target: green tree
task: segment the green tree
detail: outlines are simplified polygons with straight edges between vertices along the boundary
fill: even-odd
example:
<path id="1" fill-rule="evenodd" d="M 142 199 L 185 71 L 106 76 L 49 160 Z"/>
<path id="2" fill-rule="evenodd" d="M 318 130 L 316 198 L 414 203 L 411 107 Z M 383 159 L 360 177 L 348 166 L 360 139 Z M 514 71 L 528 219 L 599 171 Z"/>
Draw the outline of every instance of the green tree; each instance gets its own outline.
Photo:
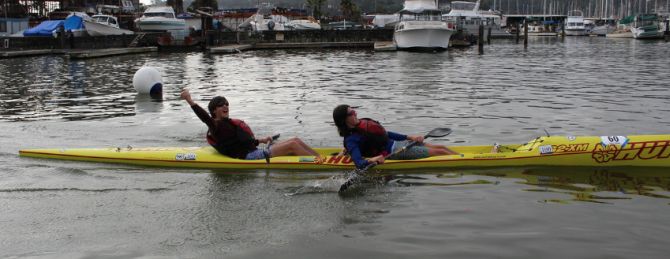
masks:
<path id="1" fill-rule="evenodd" d="M 312 14 L 316 19 L 320 19 L 322 15 L 321 9 L 322 11 L 322 5 L 327 1 L 325 0 L 306 0 L 307 5 L 312 9 Z"/>
<path id="2" fill-rule="evenodd" d="M 344 18 L 348 20 L 351 20 L 356 21 L 360 20 L 360 9 L 356 4 L 351 1 L 353 0 L 341 0 L 340 3 L 340 9 Z"/>

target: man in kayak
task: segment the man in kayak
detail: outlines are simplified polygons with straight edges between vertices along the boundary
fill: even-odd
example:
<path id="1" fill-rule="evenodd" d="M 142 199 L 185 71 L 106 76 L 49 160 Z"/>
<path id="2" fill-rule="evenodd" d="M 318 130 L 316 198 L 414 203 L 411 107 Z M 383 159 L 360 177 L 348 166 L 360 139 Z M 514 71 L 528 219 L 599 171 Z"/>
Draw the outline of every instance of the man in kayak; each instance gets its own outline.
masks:
<path id="1" fill-rule="evenodd" d="M 420 135 L 405 135 L 385 130 L 383 126 L 378 122 L 367 118 L 358 119 L 356 111 L 348 105 L 338 105 L 333 112 L 333 118 L 338 131 L 339 135 L 344 138 L 344 147 L 358 168 L 365 168 L 368 164 L 373 163 L 379 164 L 384 163 L 385 156 L 399 150 L 413 142 L 419 143 L 398 154 L 392 155 L 387 159 L 398 160 L 409 160 L 441 155 L 453 155 L 458 153 L 442 145 L 423 143 L 424 137 Z"/>
<path id="2" fill-rule="evenodd" d="M 315 151 L 298 138 L 292 138 L 288 140 L 276 143 L 271 143 L 273 137 L 255 138 L 253 133 L 247 124 L 241 120 L 229 118 L 229 104 L 225 97 L 219 96 L 212 98 L 208 106 L 209 114 L 202 108 L 192 100 L 189 90 L 185 89 L 181 93 L 181 98 L 185 100 L 191 107 L 198 117 L 208 126 L 207 139 L 209 143 L 220 153 L 233 158 L 250 160 L 269 159 L 270 157 L 291 155 L 302 156 L 315 156 L 315 163 L 323 163 L 323 158 Z M 263 143 L 270 144 L 265 148 L 258 148 L 259 143 Z"/>

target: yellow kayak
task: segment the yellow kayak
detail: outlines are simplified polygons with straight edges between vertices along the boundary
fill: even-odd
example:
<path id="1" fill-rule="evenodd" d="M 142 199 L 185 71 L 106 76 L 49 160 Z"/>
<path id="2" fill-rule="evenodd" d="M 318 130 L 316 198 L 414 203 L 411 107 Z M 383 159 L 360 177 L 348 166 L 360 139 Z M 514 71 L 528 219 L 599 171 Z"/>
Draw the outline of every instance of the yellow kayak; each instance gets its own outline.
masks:
<path id="1" fill-rule="evenodd" d="M 375 168 L 380 169 L 452 168 L 481 167 L 542 166 L 593 166 L 598 167 L 625 166 L 670 167 L 670 135 L 636 135 L 632 136 L 551 136 L 538 137 L 524 144 L 512 144 L 480 146 L 448 146 L 460 155 L 446 155 L 414 160 L 388 160 Z M 24 149 L 19 151 L 20 156 L 42 158 L 152 166 L 198 168 L 261 169 L 297 169 L 306 170 L 335 169 L 353 169 L 354 165 L 348 156 L 335 155 L 341 148 L 318 148 L 316 149 L 327 161 L 321 164 L 314 164 L 314 156 L 285 156 L 272 158 L 268 164 L 265 160 L 243 160 L 230 158 L 219 154 L 211 147 L 146 147 L 142 148 L 126 147 L 122 148 Z"/>

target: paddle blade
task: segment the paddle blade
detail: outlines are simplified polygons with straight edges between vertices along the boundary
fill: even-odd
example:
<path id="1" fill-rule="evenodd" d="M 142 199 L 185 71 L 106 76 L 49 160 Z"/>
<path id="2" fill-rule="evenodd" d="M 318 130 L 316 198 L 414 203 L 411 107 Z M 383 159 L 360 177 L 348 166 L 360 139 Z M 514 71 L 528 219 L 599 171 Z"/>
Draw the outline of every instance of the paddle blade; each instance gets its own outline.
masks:
<path id="1" fill-rule="evenodd" d="M 433 137 L 431 138 L 439 137 L 443 137 L 448 135 L 452 133 L 452 130 L 449 128 L 436 128 L 432 130 L 429 133 L 424 136 L 424 138 Z"/>
<path id="2" fill-rule="evenodd" d="M 347 190 L 351 186 L 355 183 L 359 181 L 360 175 L 356 173 L 352 173 L 340 187 L 338 191 L 340 193 L 342 193 Z"/>
<path id="3" fill-rule="evenodd" d="M 340 187 L 339 191 L 337 192 L 341 193 L 345 191 L 351 187 L 353 185 L 360 182 L 367 170 L 373 167 L 377 164 L 376 163 L 372 163 L 363 169 L 354 169 L 350 174 L 349 172 L 348 176 L 345 181 Z"/>

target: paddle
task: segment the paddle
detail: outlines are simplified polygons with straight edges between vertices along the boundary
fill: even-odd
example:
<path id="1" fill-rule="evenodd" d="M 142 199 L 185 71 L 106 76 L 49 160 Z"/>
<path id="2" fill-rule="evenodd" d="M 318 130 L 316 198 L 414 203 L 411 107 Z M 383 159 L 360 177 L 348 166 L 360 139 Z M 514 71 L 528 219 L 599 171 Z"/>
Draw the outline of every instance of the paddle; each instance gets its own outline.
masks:
<path id="1" fill-rule="evenodd" d="M 361 169 L 356 169 L 352 172 L 350 176 L 340 187 L 339 192 L 341 193 L 346 190 L 352 185 L 356 182 L 360 175 L 366 172 L 370 169 L 377 165 L 377 163 L 369 163 L 365 168 Z M 425 135 L 424 134 L 424 139 L 431 137 L 443 137 L 448 135 L 452 133 L 452 130 L 449 128 L 435 128 Z M 385 159 L 391 156 L 396 155 L 405 151 L 418 143 L 419 142 L 411 142 L 411 143 L 399 150 L 390 154 L 384 156 Z"/>
<path id="2" fill-rule="evenodd" d="M 269 146 L 276 140 L 280 137 L 280 134 L 277 134 L 272 136 L 270 141 L 266 144 Z M 268 153 L 264 152 L 264 156 L 267 164 L 270 164 L 270 155 Z"/>

